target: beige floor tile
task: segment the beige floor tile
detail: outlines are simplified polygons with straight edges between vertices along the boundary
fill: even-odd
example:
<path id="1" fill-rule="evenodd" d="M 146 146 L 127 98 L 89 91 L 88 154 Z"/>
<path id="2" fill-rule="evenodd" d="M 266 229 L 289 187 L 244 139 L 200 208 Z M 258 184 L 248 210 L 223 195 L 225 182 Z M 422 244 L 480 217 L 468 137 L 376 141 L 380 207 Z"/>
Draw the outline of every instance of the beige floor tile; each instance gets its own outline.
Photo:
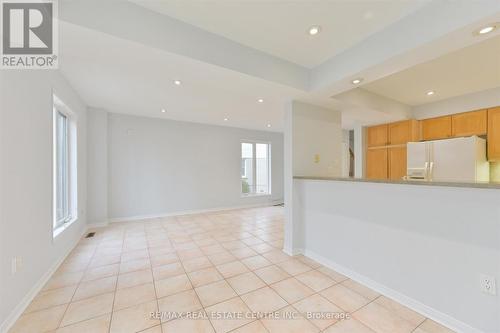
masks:
<path id="1" fill-rule="evenodd" d="M 415 325 L 421 324 L 425 319 L 425 317 L 418 313 L 392 300 L 384 296 L 381 296 L 374 301 L 389 310 L 396 313 L 397 315 Z"/>
<path id="2" fill-rule="evenodd" d="M 298 260 L 292 259 L 293 260 L 289 260 L 282 262 L 281 262 L 276 265 L 285 271 L 289 274 L 294 276 L 308 271 L 312 270 L 312 268 L 304 264 Z"/>
<path id="3" fill-rule="evenodd" d="M 258 276 L 251 272 L 246 273 L 229 278 L 227 281 L 236 292 L 239 295 L 241 295 L 260 288 L 267 286 Z"/>
<path id="4" fill-rule="evenodd" d="M 118 275 L 119 271 L 119 264 L 111 264 L 113 265 L 99 266 L 101 267 L 90 268 L 86 271 L 83 277 L 82 282 L 90 281 L 112 276 L 117 275 Z"/>
<path id="5" fill-rule="evenodd" d="M 391 332 L 392 333 L 408 333 L 413 331 L 417 326 L 403 319 L 393 312 L 374 302 L 373 302 L 353 313 L 353 317 L 361 322 L 373 330 L 379 333 Z"/>
<path id="6" fill-rule="evenodd" d="M 176 252 L 181 260 L 185 260 L 192 259 L 200 257 L 204 255 L 202 251 L 200 249 L 196 248 L 193 249 L 179 250 Z"/>
<path id="7" fill-rule="evenodd" d="M 91 319 L 57 329 L 56 333 L 108 333 L 111 319 L 111 314 L 107 314 L 102 316 Z"/>
<path id="8" fill-rule="evenodd" d="M 231 332 L 232 333 L 268 333 L 268 332 L 262 323 L 258 320 L 257 320 L 250 323 L 236 329 Z"/>
<path id="9" fill-rule="evenodd" d="M 295 276 L 295 278 L 310 288 L 317 292 L 332 286 L 337 283 L 334 280 L 322 273 L 316 270 L 312 270 Z"/>
<path id="10" fill-rule="evenodd" d="M 89 267 L 96 267 L 120 263 L 121 258 L 121 254 L 113 254 L 111 255 L 98 255 L 93 258 L 89 265 Z"/>
<path id="11" fill-rule="evenodd" d="M 235 257 L 230 253 L 226 251 L 225 252 L 215 253 L 217 254 L 208 255 L 209 260 L 215 265 L 219 265 L 231 262 L 236 260 L 236 257 Z"/>
<path id="12" fill-rule="evenodd" d="M 248 315 L 251 311 L 243 301 L 238 297 L 236 297 L 209 307 L 205 309 L 211 322 L 217 333 L 223 333 L 228 332 L 244 325 L 252 321 L 251 319 L 248 319 Z M 219 315 L 223 313 L 223 317 Z"/>
<path id="13" fill-rule="evenodd" d="M 258 253 L 263 254 L 267 252 L 275 250 L 275 248 L 266 243 L 260 243 L 262 244 L 258 244 L 250 246 L 250 247 Z"/>
<path id="14" fill-rule="evenodd" d="M 239 261 L 235 261 L 231 262 L 216 266 L 216 268 L 221 274 L 225 279 L 250 271 Z"/>
<path id="15" fill-rule="evenodd" d="M 340 319 L 345 318 L 345 312 L 341 309 L 334 305 L 326 299 L 318 294 L 315 294 L 304 299 L 292 305 L 304 317 L 310 321 L 315 325 L 321 330 L 323 330 L 336 322 Z"/>
<path id="16" fill-rule="evenodd" d="M 429 319 L 427 319 L 413 332 L 416 333 L 453 333 L 455 332 L 447 328 L 436 322 Z"/>
<path id="17" fill-rule="evenodd" d="M 158 319 L 151 318 L 150 314 L 158 311 L 157 300 L 145 303 L 114 312 L 113 314 L 109 333 L 118 333 L 116 332 L 125 333 L 133 333 L 161 324 Z"/>
<path id="18" fill-rule="evenodd" d="M 158 298 L 159 310 L 162 314 L 161 322 L 165 322 L 174 319 L 178 318 L 178 316 L 185 316 L 189 312 L 195 312 L 201 310 L 202 306 L 196 293 L 192 290 L 189 290 L 159 299 Z"/>
<path id="19" fill-rule="evenodd" d="M 204 307 L 208 306 L 224 301 L 237 295 L 231 287 L 224 279 L 220 281 L 216 282 L 199 287 L 195 288 L 196 291 Z"/>
<path id="20" fill-rule="evenodd" d="M 24 313 L 28 313 L 41 310 L 46 309 L 53 306 L 65 304 L 70 302 L 74 293 L 76 289 L 77 285 L 72 286 L 50 290 L 42 292 L 36 296 L 27 308 Z"/>
<path id="21" fill-rule="evenodd" d="M 328 276 L 337 282 L 342 282 L 348 279 L 349 278 L 333 270 L 326 267 L 321 267 L 317 269 L 320 272 Z"/>
<path id="22" fill-rule="evenodd" d="M 280 250 L 274 250 L 272 251 L 266 252 L 261 255 L 274 264 L 286 261 L 291 259 L 292 257 L 286 254 Z"/>
<path id="23" fill-rule="evenodd" d="M 254 256 L 258 255 L 256 254 L 259 254 L 250 248 L 246 247 L 245 248 L 241 248 L 228 251 L 238 259 L 240 260 L 246 258 Z"/>
<path id="24" fill-rule="evenodd" d="M 254 271 L 255 274 L 259 276 L 262 280 L 268 284 L 272 284 L 290 277 L 291 276 L 280 268 L 274 265 L 271 266 L 268 266 Z"/>
<path id="25" fill-rule="evenodd" d="M 183 291 L 188 290 L 193 288 L 188 277 L 185 273 L 181 275 L 179 275 L 161 280 L 156 280 L 155 285 L 157 297 L 159 298 L 167 296 Z"/>
<path id="26" fill-rule="evenodd" d="M 80 300 L 91 297 L 110 292 L 112 292 L 116 289 L 117 275 L 109 277 L 82 283 L 77 288 L 72 300 L 75 301 Z"/>
<path id="27" fill-rule="evenodd" d="M 268 287 L 264 287 L 241 296 L 242 299 L 253 312 L 266 313 L 278 310 L 288 305 L 288 303 L 277 293 L 272 289 Z"/>
<path id="28" fill-rule="evenodd" d="M 117 290 L 115 296 L 113 311 L 115 311 L 138 304 L 147 302 L 156 299 L 155 287 L 154 287 L 153 283 L 146 283 L 148 284 L 138 285 L 133 287 L 121 289 Z"/>
<path id="29" fill-rule="evenodd" d="M 153 278 L 152 271 L 149 269 L 144 270 L 118 275 L 118 282 L 117 287 L 118 289 L 131 287 L 137 285 L 153 282 Z"/>
<path id="30" fill-rule="evenodd" d="M 96 296 L 75 302 L 70 303 L 62 321 L 61 326 L 65 326 L 85 320 L 95 317 L 103 315 L 111 312 L 114 298 L 114 293 L 108 293 L 102 295 Z"/>
<path id="31" fill-rule="evenodd" d="M 305 285 L 294 278 L 289 278 L 271 285 L 271 289 L 272 287 L 279 295 L 289 303 L 294 303 L 313 294 L 315 292 Z"/>
<path id="32" fill-rule="evenodd" d="M 162 325 L 163 333 L 211 333 L 215 332 L 210 322 L 207 318 L 199 318 L 195 319 L 189 318 L 180 318 L 178 319 L 172 320 Z"/>
<path id="33" fill-rule="evenodd" d="M 319 263 L 309 258 L 302 255 L 297 255 L 299 256 L 294 256 L 294 258 L 300 261 L 305 264 L 314 269 L 320 268 L 322 266 Z"/>
<path id="34" fill-rule="evenodd" d="M 161 325 L 157 325 L 157 326 L 152 327 L 142 331 L 139 332 L 141 333 L 162 333 L 162 327 Z"/>
<path id="35" fill-rule="evenodd" d="M 123 252 L 121 256 L 121 262 L 133 261 L 134 260 L 145 259 L 149 258 L 149 253 L 147 249 L 138 249 L 140 250 L 136 250 L 125 252 Z"/>
<path id="36" fill-rule="evenodd" d="M 173 263 L 179 261 L 179 260 L 178 256 L 174 253 L 168 253 L 166 254 L 156 255 L 150 257 L 151 265 L 153 267 L 161 266 Z"/>
<path id="37" fill-rule="evenodd" d="M 133 260 L 125 262 L 120 263 L 120 274 L 128 273 L 130 272 L 142 270 L 147 269 L 151 267 L 150 260 L 148 259 L 135 259 L 137 260 Z"/>
<path id="38" fill-rule="evenodd" d="M 203 256 L 201 257 L 200 257 L 183 261 L 182 262 L 183 265 L 186 272 L 190 272 L 197 271 L 202 269 L 211 267 L 213 265 L 212 264 L 207 257 Z"/>
<path id="39" fill-rule="evenodd" d="M 191 281 L 194 287 L 198 287 L 204 285 L 218 281 L 224 278 L 222 276 L 214 267 L 208 267 L 210 268 L 203 269 L 201 270 L 188 273 L 189 278 Z"/>
<path id="40" fill-rule="evenodd" d="M 344 310 L 349 312 L 353 312 L 357 310 L 363 306 L 369 303 L 369 300 L 361 295 L 360 295 L 348 288 L 340 284 L 337 284 L 320 292 L 321 295 L 325 297 L 331 302 L 338 306 Z"/>
<path id="41" fill-rule="evenodd" d="M 380 294 L 369 288 L 365 286 L 350 279 L 349 279 L 342 282 L 343 285 L 356 292 L 361 295 L 370 300 L 374 300 L 376 298 L 380 296 Z"/>
<path id="42" fill-rule="evenodd" d="M 340 321 L 329 327 L 323 332 L 325 333 L 375 333 L 374 331 L 369 328 L 358 321 L 354 319 L 350 318 L 352 319 L 348 319 Z"/>
<path id="43" fill-rule="evenodd" d="M 57 273 L 52 276 L 46 284 L 43 289 L 43 291 L 62 288 L 65 287 L 78 284 L 82 278 L 85 272 L 81 271 L 79 272 Z"/>
<path id="44" fill-rule="evenodd" d="M 225 248 L 218 244 L 214 244 L 210 245 L 204 246 L 200 248 L 202 252 L 206 255 L 210 255 L 223 252 L 227 251 L 225 249 Z"/>
<path id="45" fill-rule="evenodd" d="M 9 332 L 10 333 L 25 333 L 44 332 L 56 329 L 59 325 L 66 309 L 67 305 L 61 305 L 53 307 L 47 309 L 26 314 L 23 314 L 16 322 Z"/>
<path id="46" fill-rule="evenodd" d="M 255 270 L 268 266 L 272 265 L 272 263 L 260 255 L 256 255 L 256 256 L 249 257 L 241 260 L 241 262 L 251 270 Z"/>
<path id="47" fill-rule="evenodd" d="M 289 306 L 289 307 L 283 309 L 279 312 L 280 314 L 279 318 L 266 318 L 262 319 L 262 323 L 270 333 L 281 333 L 285 332 L 290 333 L 308 333 L 319 332 L 319 329 L 314 325 L 299 314 L 296 310 Z"/>
<path id="48" fill-rule="evenodd" d="M 165 265 L 156 267 L 153 268 L 153 276 L 155 280 L 160 280 L 178 275 L 185 274 L 182 264 L 179 262 L 169 264 Z"/>

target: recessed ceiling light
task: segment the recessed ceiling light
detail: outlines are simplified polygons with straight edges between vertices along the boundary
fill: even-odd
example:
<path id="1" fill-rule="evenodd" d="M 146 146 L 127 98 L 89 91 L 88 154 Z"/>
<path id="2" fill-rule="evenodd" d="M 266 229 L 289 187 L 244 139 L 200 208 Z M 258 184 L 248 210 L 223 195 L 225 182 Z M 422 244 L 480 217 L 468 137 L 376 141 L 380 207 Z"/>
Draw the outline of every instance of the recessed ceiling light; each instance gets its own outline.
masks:
<path id="1" fill-rule="evenodd" d="M 174 82 L 173 80 L 174 84 L 179 86 L 179 84 L 180 86 L 182 82 L 179 80 L 174 80 Z"/>
<path id="2" fill-rule="evenodd" d="M 167 111 L 165 109 L 161 109 L 161 112 L 164 113 Z"/>
<path id="3" fill-rule="evenodd" d="M 226 121 L 230 120 L 227 118 L 222 119 L 225 121 Z"/>
<path id="4" fill-rule="evenodd" d="M 425 94 L 427 94 L 427 96 L 431 96 L 435 94 L 435 92 L 433 91 L 429 91 Z"/>
<path id="5" fill-rule="evenodd" d="M 267 127 L 270 128 L 271 126 L 271 124 L 267 124 Z"/>
<path id="6" fill-rule="evenodd" d="M 362 82 L 363 80 L 363 78 L 357 78 L 351 81 L 353 85 L 354 84 L 358 84 Z"/>
<path id="7" fill-rule="evenodd" d="M 473 34 L 476 35 L 484 35 L 490 33 L 500 26 L 500 23 L 492 23 L 494 24 L 489 24 L 474 31 Z"/>
<path id="8" fill-rule="evenodd" d="M 318 25 L 313 25 L 315 26 L 311 26 L 308 30 L 309 35 L 313 36 L 319 34 L 321 31 L 321 27 Z"/>
<path id="9" fill-rule="evenodd" d="M 260 98 L 256 101 L 259 103 L 263 103 L 264 101 L 264 99 Z"/>

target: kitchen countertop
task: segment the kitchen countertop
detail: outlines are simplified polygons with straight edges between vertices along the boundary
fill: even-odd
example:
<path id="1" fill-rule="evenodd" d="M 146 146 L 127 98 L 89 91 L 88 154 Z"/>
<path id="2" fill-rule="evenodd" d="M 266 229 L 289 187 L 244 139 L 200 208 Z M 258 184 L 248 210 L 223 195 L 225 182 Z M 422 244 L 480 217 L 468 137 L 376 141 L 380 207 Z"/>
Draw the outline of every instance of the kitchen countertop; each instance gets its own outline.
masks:
<path id="1" fill-rule="evenodd" d="M 313 180 L 336 181 L 366 182 L 373 183 L 395 184 L 412 185 L 442 186 L 449 187 L 474 188 L 495 189 L 500 189 L 500 183 L 496 182 L 478 182 L 474 183 L 468 182 L 453 182 L 431 181 L 422 181 L 400 180 L 382 180 L 361 178 L 343 177 L 327 177 L 305 176 L 294 176 L 293 179 L 304 180 Z"/>

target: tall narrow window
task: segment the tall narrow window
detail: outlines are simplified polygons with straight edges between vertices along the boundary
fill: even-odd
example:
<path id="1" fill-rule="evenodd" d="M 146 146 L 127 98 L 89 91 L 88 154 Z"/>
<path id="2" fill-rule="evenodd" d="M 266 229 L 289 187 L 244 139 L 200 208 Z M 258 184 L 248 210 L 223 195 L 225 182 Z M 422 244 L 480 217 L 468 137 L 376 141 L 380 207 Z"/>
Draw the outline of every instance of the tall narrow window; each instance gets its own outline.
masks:
<path id="1" fill-rule="evenodd" d="M 244 142 L 241 145 L 241 171 L 242 193 L 244 195 L 249 195 L 270 194 L 271 191 L 270 186 L 270 144 L 266 143 Z"/>
<path id="2" fill-rule="evenodd" d="M 55 236 L 65 229 L 64 227 L 77 219 L 77 194 L 76 133 L 76 119 L 73 113 L 54 95 L 53 118 L 53 202 L 53 227 Z"/>
<path id="3" fill-rule="evenodd" d="M 55 178 L 55 202 L 56 200 L 54 228 L 60 227 L 60 226 L 71 219 L 69 207 L 69 157 L 68 144 L 69 140 L 68 125 L 68 117 L 54 108 L 55 118 Z"/>

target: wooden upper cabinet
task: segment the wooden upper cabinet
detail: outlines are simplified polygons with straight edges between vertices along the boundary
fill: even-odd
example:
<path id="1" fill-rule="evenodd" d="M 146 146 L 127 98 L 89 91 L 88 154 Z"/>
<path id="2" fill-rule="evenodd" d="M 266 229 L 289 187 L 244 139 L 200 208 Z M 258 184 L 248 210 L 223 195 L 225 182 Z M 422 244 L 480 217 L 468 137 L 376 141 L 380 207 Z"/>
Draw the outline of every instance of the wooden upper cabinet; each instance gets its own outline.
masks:
<path id="1" fill-rule="evenodd" d="M 407 173 L 407 147 L 393 147 L 388 149 L 388 178 L 392 180 L 401 180 Z"/>
<path id="2" fill-rule="evenodd" d="M 500 107 L 488 109 L 488 127 L 487 140 L 488 160 L 493 161 L 500 161 Z"/>
<path id="3" fill-rule="evenodd" d="M 431 140 L 448 138 L 452 136 L 452 116 L 445 116 L 444 117 L 440 117 L 428 119 L 421 120 L 421 140 Z"/>
<path id="4" fill-rule="evenodd" d="M 384 146 L 388 144 L 388 127 L 387 123 L 382 125 L 368 127 L 367 132 L 367 143 L 368 147 Z"/>
<path id="5" fill-rule="evenodd" d="M 389 144 L 392 145 L 405 144 L 408 142 L 417 141 L 419 140 L 418 129 L 418 121 L 414 120 L 406 120 L 388 124 L 388 130 Z"/>
<path id="6" fill-rule="evenodd" d="M 476 135 L 485 135 L 487 132 L 487 110 L 479 110 L 475 111 L 452 115 L 452 136 L 457 137 Z"/>
<path id="7" fill-rule="evenodd" d="M 369 179 L 388 179 L 388 148 L 376 148 L 374 149 L 368 149 L 366 155 L 366 177 Z"/>

